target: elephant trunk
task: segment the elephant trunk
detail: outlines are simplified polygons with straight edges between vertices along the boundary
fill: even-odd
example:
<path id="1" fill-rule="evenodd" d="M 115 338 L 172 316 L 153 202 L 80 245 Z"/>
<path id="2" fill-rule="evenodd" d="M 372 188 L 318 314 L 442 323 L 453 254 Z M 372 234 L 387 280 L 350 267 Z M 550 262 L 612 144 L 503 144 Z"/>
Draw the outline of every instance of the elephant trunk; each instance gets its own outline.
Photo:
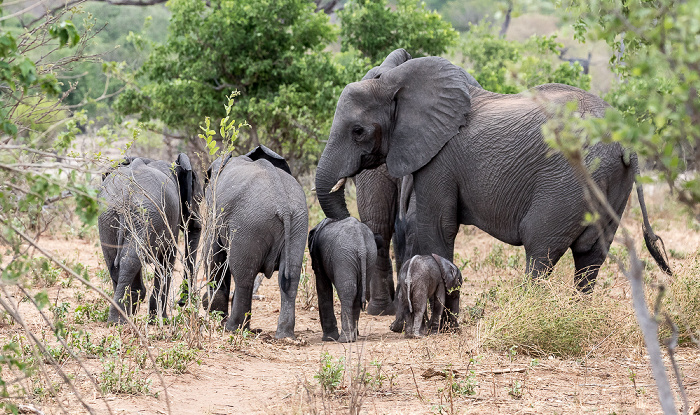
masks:
<path id="1" fill-rule="evenodd" d="M 331 164 L 331 161 L 324 152 L 319 162 L 316 175 L 315 183 L 317 196 L 322 209 L 327 217 L 334 219 L 343 219 L 350 216 L 345 199 L 345 190 L 344 176 L 339 177 Z"/>

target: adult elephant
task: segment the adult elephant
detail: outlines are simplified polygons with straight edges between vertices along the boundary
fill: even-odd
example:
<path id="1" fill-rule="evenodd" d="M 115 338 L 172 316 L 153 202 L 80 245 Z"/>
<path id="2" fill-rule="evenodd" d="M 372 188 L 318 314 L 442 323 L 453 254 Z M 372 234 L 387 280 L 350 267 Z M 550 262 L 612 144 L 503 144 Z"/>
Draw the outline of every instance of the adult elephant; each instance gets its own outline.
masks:
<path id="1" fill-rule="evenodd" d="M 156 263 L 154 287 L 149 304 L 149 313 L 154 318 L 159 312 L 161 317 L 166 317 L 166 303 L 172 269 L 175 260 L 179 229 L 183 230 L 187 239 L 185 246 L 186 276 L 193 273 L 201 227 L 196 213 L 201 190 L 198 179 L 186 154 L 181 153 L 173 163 L 145 158 L 126 158 L 114 169 L 104 174 L 99 198 L 103 201 L 106 207 L 97 220 L 103 255 L 113 283 L 115 301 L 128 315 L 133 314 L 138 302 L 145 298 L 146 289 L 143 283 L 142 267 L 144 263 L 152 262 Z M 112 305 L 107 319 L 111 322 L 124 322 L 123 315 Z"/>
<path id="2" fill-rule="evenodd" d="M 381 235 L 386 244 L 377 251 L 377 272 L 370 282 L 370 298 L 367 308 L 368 315 L 395 315 L 394 297 L 395 293 L 392 266 L 390 258 L 388 241 L 393 239 L 397 273 L 400 268 L 407 244 L 404 239 L 407 235 L 405 217 L 401 216 L 400 196 L 406 192 L 401 188 L 407 183 L 405 178 L 395 178 L 389 174 L 386 164 L 381 163 L 377 168 L 361 170 L 355 177 L 358 213 L 361 221 L 369 226 L 373 233 Z M 397 49 L 388 56 L 382 64 L 369 70 L 362 80 L 378 78 L 383 72 L 394 68 L 412 58 L 404 49 Z M 477 81 L 465 72 L 468 83 L 476 87 L 481 88 Z"/>
<path id="3" fill-rule="evenodd" d="M 308 228 L 308 218 L 305 194 L 301 186 L 290 173 L 286 160 L 262 145 L 246 155 L 216 160 L 209 169 L 205 197 L 207 205 L 207 215 L 211 214 L 212 230 L 207 230 L 203 250 L 206 261 L 211 267 L 208 273 L 211 284 L 203 301 L 204 308 L 228 315 L 225 328 L 231 331 L 241 328 L 250 328 L 250 317 L 254 280 L 259 271 L 269 278 L 277 269 L 281 296 L 281 303 L 276 338 L 294 337 L 295 313 L 295 302 L 302 266 Z M 236 285 L 229 315 L 229 298 L 232 278 Z"/>
<path id="4" fill-rule="evenodd" d="M 319 162 L 316 177 L 317 196 L 327 217 L 343 218 L 349 215 L 342 192 L 332 192 L 343 187 L 344 179 L 385 162 L 390 176 L 399 178 L 412 173 L 416 195 L 417 249 L 419 254 L 434 254 L 453 259 L 454 241 L 460 224 L 472 224 L 504 242 L 525 247 L 528 273 L 535 275 L 546 274 L 570 247 L 575 260 L 577 286 L 584 291 L 590 291 L 619 223 L 598 205 L 599 220 L 594 224 L 581 224 L 585 213 L 590 210 L 580 178 L 562 154 L 554 154 L 543 140 L 541 126 L 554 117 L 552 109 L 574 101 L 583 117 L 602 117 L 608 104 L 598 97 L 577 88 L 559 84 L 541 85 L 521 94 L 505 95 L 489 92 L 471 84 L 465 70 L 438 56 L 408 60 L 369 79 L 347 85 L 339 98 L 328 143 Z M 619 144 L 597 143 L 587 148 L 586 166 L 597 166 L 591 175 L 618 216 L 622 214 L 638 170 L 636 155 L 625 151 Z M 644 220 L 644 233 L 648 248 L 665 273 L 670 270 L 655 242 L 657 238 L 649 224 L 641 186 L 637 190 Z"/>

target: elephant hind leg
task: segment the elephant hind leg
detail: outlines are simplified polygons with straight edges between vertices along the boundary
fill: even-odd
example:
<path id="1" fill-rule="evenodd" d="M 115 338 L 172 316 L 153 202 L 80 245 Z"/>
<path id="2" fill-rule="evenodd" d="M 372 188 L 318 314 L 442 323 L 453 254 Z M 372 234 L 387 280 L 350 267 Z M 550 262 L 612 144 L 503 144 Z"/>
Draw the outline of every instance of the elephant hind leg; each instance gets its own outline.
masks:
<path id="1" fill-rule="evenodd" d="M 603 235 L 599 235 L 598 238 L 589 249 L 584 249 L 577 247 L 575 243 L 572 249 L 576 269 L 575 273 L 575 282 L 578 289 L 584 293 L 590 293 L 593 289 L 599 270 L 606 258 L 617 228 L 617 224 L 612 220 L 605 228 Z M 600 232 L 597 228 L 595 231 Z"/>
<path id="2" fill-rule="evenodd" d="M 563 255 L 568 247 L 563 249 L 557 248 L 547 251 L 536 250 L 534 253 L 526 248 L 526 273 L 533 278 L 547 277 L 549 275 L 556 264 Z"/>

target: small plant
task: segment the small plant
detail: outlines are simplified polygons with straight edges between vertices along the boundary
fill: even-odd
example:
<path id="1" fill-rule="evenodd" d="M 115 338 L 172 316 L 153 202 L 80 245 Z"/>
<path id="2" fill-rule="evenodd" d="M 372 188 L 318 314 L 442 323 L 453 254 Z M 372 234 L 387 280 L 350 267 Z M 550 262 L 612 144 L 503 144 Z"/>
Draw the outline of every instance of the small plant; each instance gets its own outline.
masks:
<path id="1" fill-rule="evenodd" d="M 523 395 L 523 384 L 521 381 L 517 380 L 513 380 L 508 390 L 508 394 L 514 398 L 517 399 L 521 399 Z"/>
<path id="2" fill-rule="evenodd" d="M 344 361 L 344 357 L 335 359 L 327 352 L 325 352 L 321 355 L 319 371 L 314 376 L 325 391 L 332 393 L 339 387 L 342 381 L 345 368 Z"/>
<path id="3" fill-rule="evenodd" d="M 129 366 L 128 364 L 110 358 L 103 363 L 103 371 L 98 375 L 98 380 L 103 393 L 125 394 L 134 395 L 146 395 L 151 394 L 150 388 L 153 381 L 142 375 L 138 368 Z"/>
<path id="4" fill-rule="evenodd" d="M 505 267 L 507 261 L 506 260 L 504 250 L 504 245 L 498 243 L 493 246 L 491 251 L 488 255 L 484 262 L 486 265 L 490 265 L 496 268 L 500 269 Z"/>
<path id="5" fill-rule="evenodd" d="M 76 324 L 84 324 L 91 321 L 100 322 L 106 322 L 109 314 L 109 303 L 102 301 L 95 303 L 88 303 L 77 306 L 74 312 L 74 320 Z"/>
<path id="6" fill-rule="evenodd" d="M 175 373 L 183 373 L 187 371 L 188 364 L 194 361 L 198 364 L 201 364 L 201 360 L 197 359 L 198 350 L 190 349 L 183 343 L 179 343 L 171 348 L 163 350 L 156 358 L 156 363 L 164 369 L 173 369 Z"/>
<path id="7" fill-rule="evenodd" d="M 668 250 L 671 257 L 675 259 L 685 259 L 689 256 L 688 255 L 686 252 L 679 250 L 677 250 L 670 248 Z"/>
<path id="8" fill-rule="evenodd" d="M 476 395 L 476 387 L 478 386 L 478 382 L 476 380 L 476 375 L 472 369 L 465 379 L 456 381 L 451 384 L 452 391 L 455 395 L 466 396 Z"/>

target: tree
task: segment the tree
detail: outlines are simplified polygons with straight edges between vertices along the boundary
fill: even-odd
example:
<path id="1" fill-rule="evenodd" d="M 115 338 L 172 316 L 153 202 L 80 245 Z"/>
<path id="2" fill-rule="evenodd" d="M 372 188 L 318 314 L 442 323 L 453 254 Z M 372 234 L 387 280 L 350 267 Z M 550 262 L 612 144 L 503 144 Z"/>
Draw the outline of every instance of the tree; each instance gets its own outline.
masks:
<path id="1" fill-rule="evenodd" d="M 135 75 L 137 80 L 118 98 L 117 109 L 123 114 L 138 114 L 142 121 L 158 120 L 187 138 L 195 136 L 205 116 L 223 118 L 222 105 L 233 89 L 241 93 L 231 115 L 239 121 L 245 120 L 250 126 L 242 131 L 247 137 L 236 145 L 242 152 L 262 142 L 289 158 L 295 173 L 312 163 L 316 154 L 320 153 L 320 141 L 328 127 L 345 68 L 333 60 L 330 53 L 322 51 L 337 36 L 325 13 L 316 13 L 314 4 L 306 0 L 214 0 L 210 6 L 200 0 L 173 0 L 169 6 L 172 12 L 167 42 L 156 46 L 144 65 Z"/>
<path id="2" fill-rule="evenodd" d="M 444 21 L 438 13 L 427 9 L 424 3 L 414 0 L 399 0 L 395 10 L 389 7 L 386 0 L 356 0 L 347 4 L 344 9 L 338 13 L 341 20 L 341 42 L 342 50 L 346 51 L 353 48 L 358 50 L 375 64 L 380 63 L 389 53 L 398 48 L 404 48 L 414 57 L 441 55 L 446 53 L 448 47 L 456 44 L 458 34 L 449 23 Z"/>
<path id="3" fill-rule="evenodd" d="M 583 68 L 577 63 L 571 66 L 568 62 L 554 64 L 559 53 L 558 49 L 564 46 L 557 42 L 555 36 L 533 36 L 525 42 L 509 41 L 495 34 L 494 29 L 487 21 L 480 24 L 471 26 L 470 31 L 464 35 L 465 39 L 462 44 L 463 64 L 482 86 L 486 90 L 499 93 L 517 93 L 534 86 L 546 83 L 562 83 L 578 87 L 586 90 L 590 88 L 590 76 L 583 73 Z"/>
<path id="4" fill-rule="evenodd" d="M 697 34 L 697 23 L 700 19 L 700 1 L 679 2 L 672 0 L 662 0 L 654 2 L 628 2 L 624 1 L 604 2 L 583 1 L 567 2 L 566 6 L 577 12 L 574 26 L 580 41 L 603 39 L 609 44 L 614 54 L 610 64 L 620 80 L 605 98 L 617 111 L 609 111 L 599 127 L 613 132 L 611 138 L 629 147 L 654 164 L 659 171 L 659 180 L 667 183 L 677 197 L 693 211 L 696 220 L 700 220 L 700 179 L 697 175 L 681 176 L 687 169 L 700 167 L 700 47 Z"/>

